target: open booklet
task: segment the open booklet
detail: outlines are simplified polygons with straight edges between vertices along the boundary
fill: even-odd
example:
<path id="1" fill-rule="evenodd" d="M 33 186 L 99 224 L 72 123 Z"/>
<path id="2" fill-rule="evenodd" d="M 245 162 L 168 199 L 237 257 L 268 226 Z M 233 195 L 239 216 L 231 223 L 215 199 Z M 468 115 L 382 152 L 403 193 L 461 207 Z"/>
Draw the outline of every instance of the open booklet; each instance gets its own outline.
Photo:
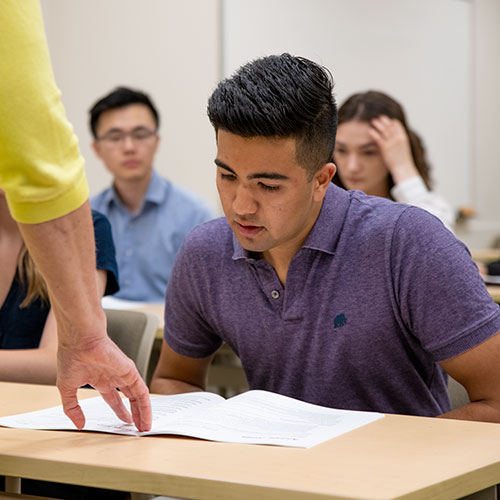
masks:
<path id="1" fill-rule="evenodd" d="M 303 402 L 292 398 L 266 391 L 252 390 L 226 400 L 217 394 L 203 392 L 158 396 L 151 396 L 153 415 L 152 429 L 147 432 L 138 432 L 133 425 L 121 422 L 100 396 L 79 401 L 86 418 L 84 430 L 137 436 L 165 434 L 186 436 L 221 442 L 276 445 L 308 448 L 381 418 L 383 414 L 367 412 L 332 409 Z M 61 405 L 53 408 L 0 418 L 0 425 L 8 427 L 49 430 L 74 430 L 74 426 L 64 414 Z"/>

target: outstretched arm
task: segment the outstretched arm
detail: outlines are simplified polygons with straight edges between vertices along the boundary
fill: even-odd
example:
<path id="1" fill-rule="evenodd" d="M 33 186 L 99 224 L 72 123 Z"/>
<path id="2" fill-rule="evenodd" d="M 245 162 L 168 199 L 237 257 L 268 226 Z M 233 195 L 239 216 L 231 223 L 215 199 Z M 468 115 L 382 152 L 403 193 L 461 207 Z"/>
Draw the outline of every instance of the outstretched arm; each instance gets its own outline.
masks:
<path id="1" fill-rule="evenodd" d="M 130 423 L 131 419 L 116 389 L 120 389 L 131 401 L 132 417 L 139 430 L 148 430 L 151 425 L 151 412 L 148 389 L 138 372 L 132 360 L 125 356 L 106 334 L 106 319 L 101 307 L 96 284 L 95 242 L 89 205 L 88 202 L 66 216 L 38 224 L 19 224 L 25 242 L 33 259 L 47 282 L 51 303 L 58 326 L 58 364 L 57 385 L 60 391 L 65 412 L 78 428 L 83 428 L 85 419 L 77 400 L 77 389 L 87 383 L 96 388 L 121 419 Z"/>
<path id="2" fill-rule="evenodd" d="M 78 404 L 76 393 L 79 387 L 88 383 L 98 389 L 120 418 L 129 421 L 130 416 L 123 405 L 116 388 L 120 388 L 130 399 L 134 421 L 140 430 L 148 430 L 151 424 L 151 413 L 148 390 L 132 362 L 107 338 L 105 316 L 101 308 L 95 281 L 95 248 L 92 222 L 88 202 L 88 191 L 83 159 L 79 153 L 78 142 L 67 119 L 54 78 L 44 31 L 39 0 L 4 0 L 0 11 L 0 142 L 7 145 L 0 154 L 0 185 L 5 191 L 11 213 L 18 222 L 30 254 L 47 282 L 51 301 L 58 327 L 58 385 L 66 413 L 80 429 L 84 424 L 84 417 Z"/>

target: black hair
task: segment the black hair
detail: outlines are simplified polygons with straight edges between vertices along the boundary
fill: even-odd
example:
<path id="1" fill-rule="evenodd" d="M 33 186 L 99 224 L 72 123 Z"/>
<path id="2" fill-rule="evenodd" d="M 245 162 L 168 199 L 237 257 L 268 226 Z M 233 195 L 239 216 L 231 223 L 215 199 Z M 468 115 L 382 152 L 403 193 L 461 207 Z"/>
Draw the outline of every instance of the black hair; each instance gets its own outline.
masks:
<path id="1" fill-rule="evenodd" d="M 148 107 L 153 115 L 156 125 L 156 129 L 159 129 L 160 118 L 157 110 L 150 97 L 145 93 L 141 91 L 132 89 L 125 87 L 118 87 L 105 96 L 101 98 L 93 105 L 89 111 L 90 117 L 90 127 L 93 137 L 97 139 L 97 125 L 100 115 L 106 111 L 113 109 L 120 108 L 133 104 L 142 104 Z"/>
<path id="2" fill-rule="evenodd" d="M 330 72 L 325 68 L 305 58 L 284 53 L 280 55 L 272 55 L 255 60 L 239 68 L 234 75 L 221 81 L 209 99 L 207 111 L 210 120 L 216 132 L 221 129 L 243 137 L 293 137 L 296 141 L 296 155 L 297 163 L 307 170 L 310 179 L 323 164 L 332 162 L 337 123 L 337 108 L 333 94 L 333 80 Z"/>

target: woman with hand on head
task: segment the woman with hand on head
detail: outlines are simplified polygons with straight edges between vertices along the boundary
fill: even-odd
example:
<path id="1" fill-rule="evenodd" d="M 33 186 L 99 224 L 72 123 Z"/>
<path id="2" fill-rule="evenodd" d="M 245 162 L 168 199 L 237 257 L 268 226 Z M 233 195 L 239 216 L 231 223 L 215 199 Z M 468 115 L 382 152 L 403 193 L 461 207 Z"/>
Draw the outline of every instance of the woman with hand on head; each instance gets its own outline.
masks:
<path id="1" fill-rule="evenodd" d="M 17 224 L 9 212 L 4 192 L 0 189 L 0 380 L 31 383 L 55 384 L 57 364 L 57 328 L 54 314 L 51 310 L 46 284 L 27 250 Z M 92 213 L 97 252 L 96 256 L 97 264 L 96 278 L 99 295 L 114 293 L 118 290 L 115 254 L 109 223 L 106 218 L 97 212 Z"/>
<path id="2" fill-rule="evenodd" d="M 338 170 L 333 182 L 341 187 L 351 190 L 355 189 L 363 191 L 367 194 L 383 197 L 423 208 L 438 217 L 451 231 L 455 220 L 455 215 L 453 210 L 444 199 L 431 190 L 430 168 L 426 160 L 424 148 L 418 135 L 407 126 L 404 110 L 399 103 L 384 93 L 376 91 L 368 91 L 351 95 L 339 108 L 338 128 L 334 159 Z"/>

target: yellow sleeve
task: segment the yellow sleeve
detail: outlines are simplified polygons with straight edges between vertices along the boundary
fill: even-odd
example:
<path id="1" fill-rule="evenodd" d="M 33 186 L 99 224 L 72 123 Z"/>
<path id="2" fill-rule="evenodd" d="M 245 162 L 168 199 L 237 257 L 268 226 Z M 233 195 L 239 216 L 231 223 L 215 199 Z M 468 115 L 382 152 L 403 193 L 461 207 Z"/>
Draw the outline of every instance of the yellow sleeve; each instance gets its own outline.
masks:
<path id="1" fill-rule="evenodd" d="M 61 100 L 61 93 L 56 86 L 47 45 L 39 0 L 2 0 L 0 13 L 0 186 L 5 192 L 12 215 L 17 221 L 25 223 L 38 223 L 60 217 L 78 208 L 87 200 L 89 192 L 84 169 L 84 161 L 80 153 L 77 138 L 67 118 Z"/>

